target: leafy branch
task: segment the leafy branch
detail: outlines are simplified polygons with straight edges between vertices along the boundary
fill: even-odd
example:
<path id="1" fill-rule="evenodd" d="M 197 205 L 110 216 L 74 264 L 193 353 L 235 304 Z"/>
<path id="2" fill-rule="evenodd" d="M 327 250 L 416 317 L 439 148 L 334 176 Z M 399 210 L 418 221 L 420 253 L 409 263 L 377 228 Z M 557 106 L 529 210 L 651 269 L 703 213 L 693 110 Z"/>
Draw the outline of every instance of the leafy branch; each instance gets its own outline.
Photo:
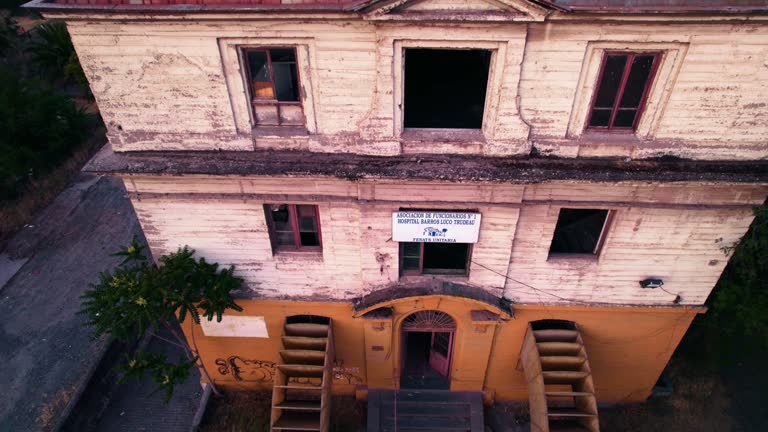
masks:
<path id="1" fill-rule="evenodd" d="M 172 336 L 172 340 L 156 336 L 161 340 L 183 348 L 187 359 L 173 363 L 163 355 L 139 351 L 123 365 L 123 379 L 140 378 L 148 373 L 165 393 L 167 402 L 172 395 L 174 387 L 188 378 L 190 368 L 197 364 L 215 393 L 219 394 L 197 353 L 196 347 L 191 347 L 185 337 L 176 330 L 175 323 L 183 323 L 189 316 L 196 325 L 203 319 L 220 321 L 227 310 L 243 311 L 232 298 L 232 292 L 242 287 L 242 279 L 234 275 L 234 267 L 220 269 L 218 263 L 209 263 L 203 258 L 195 259 L 193 250 L 185 246 L 173 253 L 159 257 L 160 265 L 156 265 L 147 259 L 144 246 L 134 237 L 131 244 L 112 255 L 124 258 L 114 270 L 101 273 L 99 282 L 93 285 L 82 297 L 83 301 L 80 313 L 85 315 L 97 336 L 108 334 L 121 341 L 128 342 L 136 341 L 148 331 L 155 335 L 161 329 L 166 329 Z"/>

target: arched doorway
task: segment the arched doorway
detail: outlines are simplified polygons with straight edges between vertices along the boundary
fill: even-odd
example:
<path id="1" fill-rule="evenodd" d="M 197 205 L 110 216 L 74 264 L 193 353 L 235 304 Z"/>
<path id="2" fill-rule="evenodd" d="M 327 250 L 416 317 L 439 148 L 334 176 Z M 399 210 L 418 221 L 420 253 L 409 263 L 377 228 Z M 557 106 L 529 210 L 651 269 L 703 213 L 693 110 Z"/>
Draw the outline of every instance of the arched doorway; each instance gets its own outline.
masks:
<path id="1" fill-rule="evenodd" d="M 450 385 L 450 370 L 456 326 L 455 320 L 447 314 L 434 310 L 417 311 L 406 317 L 402 322 L 401 355 L 401 388 L 408 388 L 448 389 Z"/>

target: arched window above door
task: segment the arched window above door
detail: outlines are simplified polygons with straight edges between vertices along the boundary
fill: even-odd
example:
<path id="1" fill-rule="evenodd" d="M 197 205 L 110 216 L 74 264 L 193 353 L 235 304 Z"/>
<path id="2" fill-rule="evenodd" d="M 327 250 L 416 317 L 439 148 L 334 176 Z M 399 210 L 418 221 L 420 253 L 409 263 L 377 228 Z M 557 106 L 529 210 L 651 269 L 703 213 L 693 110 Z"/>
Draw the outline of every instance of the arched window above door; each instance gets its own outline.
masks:
<path id="1" fill-rule="evenodd" d="M 402 326 L 404 330 L 418 330 L 416 329 L 427 331 L 447 331 L 454 330 L 456 326 L 455 320 L 449 315 L 439 311 L 429 310 L 415 312 L 404 319 Z"/>

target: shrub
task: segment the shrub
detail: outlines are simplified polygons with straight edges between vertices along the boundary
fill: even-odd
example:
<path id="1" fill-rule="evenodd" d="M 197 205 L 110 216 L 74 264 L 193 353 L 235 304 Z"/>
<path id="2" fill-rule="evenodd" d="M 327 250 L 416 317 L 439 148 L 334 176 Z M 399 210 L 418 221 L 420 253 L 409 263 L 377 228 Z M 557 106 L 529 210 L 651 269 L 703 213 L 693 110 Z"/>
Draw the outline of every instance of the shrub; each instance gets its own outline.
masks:
<path id="1" fill-rule="evenodd" d="M 20 187 L 28 180 L 45 174 L 54 168 L 72 153 L 75 148 L 86 140 L 94 123 L 94 118 L 78 107 L 66 97 L 38 80 L 22 79 L 8 67 L 0 67 L 0 151 L 3 156 L 0 160 L 0 199 L 4 200 L 16 198 Z"/>

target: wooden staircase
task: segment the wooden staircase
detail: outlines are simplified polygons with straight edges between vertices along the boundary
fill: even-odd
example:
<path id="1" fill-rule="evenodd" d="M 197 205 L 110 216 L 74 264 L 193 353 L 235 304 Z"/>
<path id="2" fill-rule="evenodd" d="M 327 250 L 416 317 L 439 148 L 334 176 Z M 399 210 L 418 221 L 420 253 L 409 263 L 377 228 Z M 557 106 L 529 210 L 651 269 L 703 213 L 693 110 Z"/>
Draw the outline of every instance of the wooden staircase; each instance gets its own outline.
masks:
<path id="1" fill-rule="evenodd" d="M 304 322 L 286 322 L 281 340 L 282 346 L 276 368 L 272 398 L 271 431 L 329 431 L 331 388 L 333 376 L 334 349 L 332 325 L 330 318 L 310 317 Z"/>
<path id="2" fill-rule="evenodd" d="M 575 323 L 564 321 L 547 320 L 529 323 L 520 356 L 529 390 L 531 432 L 568 431 L 578 431 L 599 432 L 599 426 L 597 406 L 589 361 L 580 333 Z"/>
<path id="3" fill-rule="evenodd" d="M 439 431 L 484 432 L 482 393 L 478 392 L 452 392 L 444 390 L 384 390 L 370 389 L 368 395 L 368 403 L 367 432 L 435 432 Z"/>

